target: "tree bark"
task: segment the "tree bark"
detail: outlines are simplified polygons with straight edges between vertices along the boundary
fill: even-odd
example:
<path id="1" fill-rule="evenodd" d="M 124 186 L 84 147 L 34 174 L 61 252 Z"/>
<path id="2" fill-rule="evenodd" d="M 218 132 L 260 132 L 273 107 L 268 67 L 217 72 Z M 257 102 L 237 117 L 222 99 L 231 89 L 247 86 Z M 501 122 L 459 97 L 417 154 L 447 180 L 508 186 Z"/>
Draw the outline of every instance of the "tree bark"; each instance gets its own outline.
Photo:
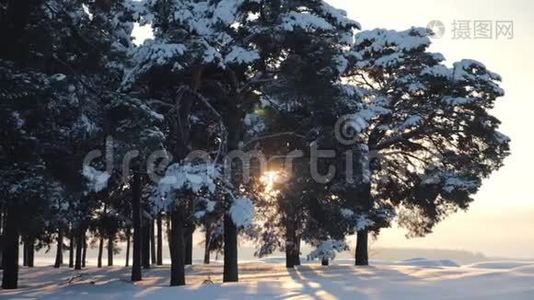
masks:
<path id="1" fill-rule="evenodd" d="M 27 266 L 31 268 L 34 267 L 34 258 L 35 246 L 34 248 L 35 240 L 32 238 L 28 240 L 27 251 Z"/>
<path id="2" fill-rule="evenodd" d="M 130 228 L 127 228 L 126 231 L 126 249 L 125 266 L 127 267 L 129 266 L 130 248 L 130 237 L 131 233 Z"/>
<path id="3" fill-rule="evenodd" d="M 22 238 L 23 242 L 22 241 L 23 247 L 22 252 L 23 261 L 22 265 L 24 266 L 28 266 L 28 247 L 27 240 L 24 239 L 24 237 Z"/>
<path id="4" fill-rule="evenodd" d="M 86 266 L 87 245 L 87 241 L 86 238 L 85 233 L 84 231 L 83 240 L 82 258 L 81 262 L 82 266 L 82 268 L 85 268 Z"/>
<path id="5" fill-rule="evenodd" d="M 150 267 L 150 227 L 149 225 L 151 224 L 150 220 L 145 220 L 143 223 L 143 229 L 142 227 L 143 233 L 143 237 L 142 239 L 143 243 L 142 256 L 142 260 L 143 268 L 145 269 L 149 269 Z"/>
<path id="6" fill-rule="evenodd" d="M 102 266 L 103 247 L 104 240 L 103 237 L 100 237 L 99 240 L 98 252 L 97 261 L 97 268 L 101 268 Z"/>
<path id="7" fill-rule="evenodd" d="M 108 240 L 107 251 L 108 249 L 108 255 L 107 260 L 108 266 L 113 266 L 113 236 L 111 236 Z"/>
<path id="8" fill-rule="evenodd" d="M 295 257 L 294 258 L 294 264 L 295 266 L 299 266 L 301 265 L 300 256 L 300 252 L 301 240 L 300 236 L 297 236 L 296 239 L 296 252 L 294 253 Z"/>
<path id="9" fill-rule="evenodd" d="M 357 240 L 355 254 L 355 265 L 360 266 L 364 266 L 368 265 L 368 232 L 367 230 L 357 231 Z"/>
<path id="10" fill-rule="evenodd" d="M 133 223 L 133 246 L 132 269 L 131 280 L 134 282 L 142 280 L 141 259 L 142 234 L 141 233 L 141 199 L 142 195 L 141 186 L 141 180 L 139 172 L 135 172 L 133 176 L 132 191 L 132 207 L 133 211 L 132 215 Z"/>
<path id="11" fill-rule="evenodd" d="M 223 278 L 223 282 L 238 282 L 238 260 L 237 237 L 237 228 L 229 214 L 225 212 L 224 219 L 224 263 Z"/>
<path id="12" fill-rule="evenodd" d="M 74 235 L 71 228 L 71 230 L 69 242 L 69 268 L 73 268 L 74 264 Z"/>
<path id="13" fill-rule="evenodd" d="M 194 228 L 192 222 L 188 222 L 188 223 L 185 229 L 185 246 L 186 244 L 185 251 L 185 265 L 192 265 L 193 242 L 193 236 Z"/>
<path id="14" fill-rule="evenodd" d="M 157 227 L 157 245 L 156 264 L 158 265 L 162 265 L 162 240 L 163 242 L 162 235 L 162 218 L 161 214 L 162 213 L 158 214 L 156 223 Z"/>
<path id="15" fill-rule="evenodd" d="M 225 200 L 224 227 L 224 255 L 223 282 L 238 282 L 238 229 L 229 214 L 232 202 L 227 196 Z M 223 120 L 227 128 L 227 151 L 238 150 L 242 134 L 242 124 L 243 114 L 239 106 L 241 103 L 241 96 L 238 91 L 237 80 L 232 70 L 228 70 L 233 83 L 234 95 L 227 95 L 230 100 L 228 107 L 230 113 L 226 114 Z M 237 187 L 240 183 L 239 174 L 243 174 L 244 170 L 233 162 L 230 162 L 231 174 L 231 183 Z"/>
<path id="16" fill-rule="evenodd" d="M 286 268 L 294 268 L 295 264 L 295 254 L 297 250 L 296 232 L 294 224 L 294 222 L 288 218 L 288 220 L 286 220 L 286 241 L 285 248 L 286 264 Z"/>
<path id="17" fill-rule="evenodd" d="M 60 267 L 63 263 L 63 232 L 61 228 L 58 229 L 57 246 L 56 257 L 55 259 L 54 268 L 60 268 Z"/>
<path id="18" fill-rule="evenodd" d="M 369 264 L 368 249 L 368 230 L 367 228 L 363 230 L 357 231 L 357 237 L 355 253 L 355 266 L 366 266 Z M 365 187 L 364 191 L 364 195 L 361 196 L 360 199 L 363 202 L 365 210 L 370 210 L 373 206 L 373 202 L 374 202 L 373 198 L 371 194 L 371 184 L 368 182 Z M 370 165 L 374 165 L 373 164 L 374 159 L 370 161 Z"/>
<path id="19" fill-rule="evenodd" d="M 178 286 L 185 285 L 185 267 L 184 260 L 185 256 L 184 241 L 184 228 L 183 217 L 178 210 L 180 208 L 175 208 L 171 215 L 171 241 L 170 245 L 171 259 L 171 279 L 170 286 Z"/>
<path id="20" fill-rule="evenodd" d="M 150 223 L 150 246 L 151 262 L 152 264 L 156 264 L 156 251 L 155 232 L 154 228 L 155 222 L 153 218 Z"/>
<path id="21" fill-rule="evenodd" d="M 3 235 L 3 243 L 2 260 L 3 266 L 2 289 L 16 289 L 18 286 L 18 271 L 19 267 L 18 263 L 19 255 L 19 237 L 18 218 L 16 208 L 8 208 L 5 217 L 5 225 Z"/>
<path id="22" fill-rule="evenodd" d="M 211 235 L 211 231 L 210 224 L 206 224 L 205 229 L 205 240 L 204 264 L 210 264 L 210 253 Z"/>
<path id="23" fill-rule="evenodd" d="M 82 266 L 82 254 L 85 236 L 84 238 L 84 230 L 80 228 L 79 227 L 77 231 L 76 244 L 75 262 L 74 269 L 77 270 L 81 270 Z"/>
<path id="24" fill-rule="evenodd" d="M 4 222 L 5 218 L 5 212 L 3 207 L 0 207 L 0 270 L 3 270 L 3 264 L 2 260 L 3 252 L 3 248 L 4 242 L 3 244 L 4 238 L 5 226 Z"/>

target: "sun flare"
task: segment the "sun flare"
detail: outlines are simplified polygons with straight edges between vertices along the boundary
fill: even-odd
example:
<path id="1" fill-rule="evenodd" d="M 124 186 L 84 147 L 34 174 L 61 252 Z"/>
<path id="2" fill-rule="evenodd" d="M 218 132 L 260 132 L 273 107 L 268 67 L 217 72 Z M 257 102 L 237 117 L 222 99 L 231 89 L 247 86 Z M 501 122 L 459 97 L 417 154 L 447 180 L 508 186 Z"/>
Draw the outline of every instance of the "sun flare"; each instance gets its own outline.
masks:
<path id="1" fill-rule="evenodd" d="M 270 170 L 272 171 L 267 171 L 260 177 L 260 181 L 265 187 L 265 192 L 270 192 L 274 190 L 274 186 L 277 181 L 278 181 L 280 175 L 278 171 Z"/>

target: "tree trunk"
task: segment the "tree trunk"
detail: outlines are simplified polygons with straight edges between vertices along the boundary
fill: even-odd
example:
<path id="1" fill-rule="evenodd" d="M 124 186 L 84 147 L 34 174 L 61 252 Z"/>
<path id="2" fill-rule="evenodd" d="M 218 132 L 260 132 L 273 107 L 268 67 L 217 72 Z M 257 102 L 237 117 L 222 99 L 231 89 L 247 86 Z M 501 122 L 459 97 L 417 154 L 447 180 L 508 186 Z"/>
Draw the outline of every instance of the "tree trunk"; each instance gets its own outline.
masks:
<path id="1" fill-rule="evenodd" d="M 184 267 L 185 257 L 184 224 L 185 220 L 184 215 L 186 211 L 183 207 L 176 206 L 171 214 L 171 242 L 169 245 L 171 252 L 171 286 L 181 285 L 185 285 L 185 272 Z M 176 101 L 176 108 L 178 116 L 177 122 L 178 126 L 171 126 L 171 133 L 175 138 L 177 142 L 172 150 L 174 158 L 179 161 L 185 158 L 191 152 L 191 110 L 195 96 L 193 95 L 184 95 L 180 93 L 182 97 Z M 200 86 L 200 82 L 202 77 L 202 67 L 197 66 L 193 68 L 192 81 L 190 86 L 193 91 L 197 91 Z"/>
<path id="2" fill-rule="evenodd" d="M 323 257 L 321 261 L 321 265 L 324 266 L 328 266 L 329 264 L 329 259 L 325 257 Z"/>
<path id="3" fill-rule="evenodd" d="M 161 214 L 162 213 L 158 214 L 156 223 L 157 227 L 157 245 L 156 264 L 158 265 L 162 265 L 162 240 L 163 242 L 162 235 L 162 218 Z"/>
<path id="4" fill-rule="evenodd" d="M 142 280 L 141 261 L 141 248 L 142 244 L 141 223 L 141 199 L 142 195 L 141 186 L 141 180 L 139 172 L 135 172 L 133 177 L 132 192 L 132 207 L 133 211 L 132 215 L 133 223 L 133 246 L 132 269 L 131 280 L 134 282 Z"/>
<path id="5" fill-rule="evenodd" d="M 55 261 L 54 266 L 54 268 L 59 268 L 63 263 L 63 232 L 61 228 L 60 227 L 58 231 L 57 244 L 57 248 Z"/>
<path id="6" fill-rule="evenodd" d="M 97 261 L 97 268 L 101 268 L 102 266 L 103 247 L 104 240 L 103 237 L 100 237 L 99 240 L 98 252 Z"/>
<path id="7" fill-rule="evenodd" d="M 82 266 L 82 254 L 84 242 L 84 233 L 83 231 L 80 227 L 77 231 L 76 244 L 75 262 L 74 269 L 77 270 L 81 270 Z"/>
<path id="8" fill-rule="evenodd" d="M 16 212 L 16 208 L 8 208 L 5 217 L 5 225 L 3 233 L 3 243 L 2 260 L 3 266 L 2 289 L 16 289 L 18 285 L 18 271 L 19 267 L 18 263 L 19 255 L 19 240 L 18 217 Z"/>
<path id="9" fill-rule="evenodd" d="M 143 232 L 143 236 L 142 240 L 143 242 L 142 257 L 143 268 L 145 269 L 149 269 L 150 267 L 150 227 L 149 225 L 151 224 L 150 220 L 145 220 L 145 222 L 143 222 L 143 229 L 142 227 Z"/>
<path id="10" fill-rule="evenodd" d="M 27 241 L 26 241 L 23 236 L 23 247 L 22 251 L 23 261 L 22 265 L 24 266 L 28 266 L 28 246 Z"/>
<path id="11" fill-rule="evenodd" d="M 357 240 L 355 254 L 355 265 L 360 266 L 364 266 L 368 265 L 368 232 L 367 230 L 357 231 Z"/>
<path id="12" fill-rule="evenodd" d="M 22 261 L 22 266 L 26 267 L 27 265 L 27 244 L 24 240 L 24 237 L 22 237 L 22 257 L 23 263 Z"/>
<path id="13" fill-rule="evenodd" d="M 210 224 L 206 224 L 205 229 L 205 241 L 204 264 L 210 264 L 210 253 L 211 235 L 211 231 Z"/>
<path id="14" fill-rule="evenodd" d="M 35 250 L 34 243 L 35 245 L 35 241 L 33 238 L 28 240 L 27 253 L 27 266 L 31 268 L 34 267 L 34 254 Z"/>
<path id="15" fill-rule="evenodd" d="M 287 268 L 294 268 L 295 264 L 294 263 L 294 255 L 292 252 L 291 247 L 291 241 L 287 241 L 286 239 L 285 251 L 286 267 Z"/>
<path id="16" fill-rule="evenodd" d="M 108 266 L 113 266 L 113 244 L 114 246 L 113 239 L 113 234 L 108 240 L 107 250 L 108 252 L 107 263 L 108 261 Z"/>
<path id="17" fill-rule="evenodd" d="M 130 228 L 127 228 L 126 231 L 126 249 L 125 266 L 127 267 L 129 266 L 130 248 L 130 234 L 131 236 Z"/>
<path id="18" fill-rule="evenodd" d="M 234 223 L 229 213 L 232 202 L 227 196 L 225 200 L 224 227 L 223 235 L 224 243 L 224 255 L 223 282 L 238 282 L 238 228 Z M 242 99 L 237 89 L 239 87 L 235 86 L 235 95 L 226 95 L 234 100 L 228 101 L 230 114 L 226 114 L 224 122 L 227 128 L 227 151 L 238 150 L 242 135 L 242 126 L 241 122 L 243 117 L 241 109 L 238 106 Z M 239 174 L 243 174 L 244 170 L 238 166 L 235 162 L 230 162 L 230 167 L 232 176 L 231 183 L 237 188 L 240 184 Z M 230 69 L 229 75 L 234 76 Z"/>
<path id="19" fill-rule="evenodd" d="M 286 268 L 294 268 L 295 264 L 295 256 L 297 249 L 296 236 L 296 232 L 293 220 L 290 220 L 289 217 L 287 221 L 286 219 L 286 241 L 285 248 L 286 264 Z"/>
<path id="20" fill-rule="evenodd" d="M 82 263 L 82 268 L 84 268 L 86 267 L 86 263 L 87 247 L 87 242 L 85 234 L 85 232 L 84 231 L 83 241 L 82 258 L 81 265 Z"/>
<path id="21" fill-rule="evenodd" d="M 301 265 L 300 256 L 300 252 L 301 240 L 300 236 L 297 236 L 296 239 L 296 252 L 294 253 L 295 257 L 294 258 L 294 264 L 295 266 L 299 266 Z"/>
<path id="22" fill-rule="evenodd" d="M 74 264 L 74 235 L 71 228 L 71 230 L 69 242 L 69 268 L 73 268 Z"/>
<path id="23" fill-rule="evenodd" d="M 153 218 L 150 223 L 150 246 L 151 262 L 152 264 L 156 264 L 156 251 L 155 232 L 154 228 L 155 222 Z"/>
<path id="24" fill-rule="evenodd" d="M 225 212 L 224 219 L 224 263 L 223 278 L 223 282 L 238 282 L 238 260 L 237 237 L 237 228 L 229 214 Z"/>
<path id="25" fill-rule="evenodd" d="M 368 229 L 357 231 L 357 237 L 355 253 L 355 266 L 366 266 L 369 264 L 368 251 Z M 365 194 L 359 199 L 363 202 L 365 210 L 370 210 L 373 206 L 374 201 L 371 192 L 371 184 L 367 183 L 365 187 Z M 373 164 L 374 159 L 370 161 L 370 165 L 374 165 Z"/>
<path id="26" fill-rule="evenodd" d="M 188 223 L 185 229 L 185 265 L 192 265 L 193 242 L 193 236 L 194 228 L 192 222 L 188 222 Z"/>
<path id="27" fill-rule="evenodd" d="M 171 259 L 171 279 L 170 286 L 178 286 L 185 285 L 185 268 L 184 260 L 185 256 L 184 237 L 184 230 L 183 217 L 178 210 L 180 208 L 175 208 L 171 215 L 171 241 L 170 245 Z"/>
<path id="28" fill-rule="evenodd" d="M 2 255 L 3 257 L 3 247 L 5 224 L 4 225 L 5 216 L 5 212 L 3 207 L 0 207 L 0 270 L 4 269 L 3 268 Z"/>

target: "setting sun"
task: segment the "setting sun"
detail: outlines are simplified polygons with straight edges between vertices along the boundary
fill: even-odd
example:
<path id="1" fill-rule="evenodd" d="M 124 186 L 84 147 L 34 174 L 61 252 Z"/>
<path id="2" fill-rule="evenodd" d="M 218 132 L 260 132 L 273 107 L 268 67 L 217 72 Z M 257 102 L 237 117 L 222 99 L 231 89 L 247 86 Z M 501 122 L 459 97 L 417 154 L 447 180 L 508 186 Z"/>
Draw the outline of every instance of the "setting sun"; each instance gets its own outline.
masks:
<path id="1" fill-rule="evenodd" d="M 280 175 L 278 171 L 274 171 L 272 170 L 264 173 L 260 178 L 260 182 L 265 185 L 265 192 L 269 192 L 274 190 L 274 185 L 278 180 Z"/>

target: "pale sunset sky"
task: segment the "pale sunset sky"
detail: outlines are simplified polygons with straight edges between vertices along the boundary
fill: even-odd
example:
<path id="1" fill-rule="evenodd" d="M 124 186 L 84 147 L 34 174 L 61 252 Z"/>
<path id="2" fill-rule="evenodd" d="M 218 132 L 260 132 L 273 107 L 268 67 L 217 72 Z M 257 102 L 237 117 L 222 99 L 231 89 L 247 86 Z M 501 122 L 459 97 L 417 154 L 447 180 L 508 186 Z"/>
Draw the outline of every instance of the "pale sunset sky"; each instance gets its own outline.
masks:
<path id="1" fill-rule="evenodd" d="M 433 233 L 423 238 L 406 239 L 404 230 L 396 228 L 383 230 L 378 239 L 371 243 L 372 247 L 407 247 L 464 250 L 483 253 L 488 256 L 516 258 L 534 258 L 534 194 L 532 190 L 534 165 L 533 140 L 534 102 L 531 91 L 534 87 L 534 28 L 534 2 L 527 0 L 500 1 L 496 0 L 473 0 L 469 1 L 451 0 L 405 0 L 401 1 L 387 0 L 356 1 L 350 0 L 325 0 L 336 7 L 346 10 L 351 18 L 361 23 L 363 30 L 382 28 L 402 30 L 413 26 L 426 27 L 430 21 L 439 20 L 445 25 L 445 35 L 434 40 L 431 50 L 442 53 L 447 59 L 448 64 L 463 58 L 475 59 L 482 62 L 490 69 L 503 77 L 502 86 L 507 94 L 498 100 L 494 113 L 502 122 L 501 131 L 512 139 L 511 148 L 512 155 L 505 160 L 505 166 L 486 180 L 467 213 L 462 211 L 449 217 L 437 226 Z M 468 20 L 473 30 L 475 20 L 491 21 L 493 29 L 492 37 L 488 39 L 453 39 L 453 21 Z M 496 37 L 496 25 L 497 21 L 513 21 L 513 38 Z M 139 42 L 149 35 L 148 28 L 137 29 L 134 33 Z"/>

